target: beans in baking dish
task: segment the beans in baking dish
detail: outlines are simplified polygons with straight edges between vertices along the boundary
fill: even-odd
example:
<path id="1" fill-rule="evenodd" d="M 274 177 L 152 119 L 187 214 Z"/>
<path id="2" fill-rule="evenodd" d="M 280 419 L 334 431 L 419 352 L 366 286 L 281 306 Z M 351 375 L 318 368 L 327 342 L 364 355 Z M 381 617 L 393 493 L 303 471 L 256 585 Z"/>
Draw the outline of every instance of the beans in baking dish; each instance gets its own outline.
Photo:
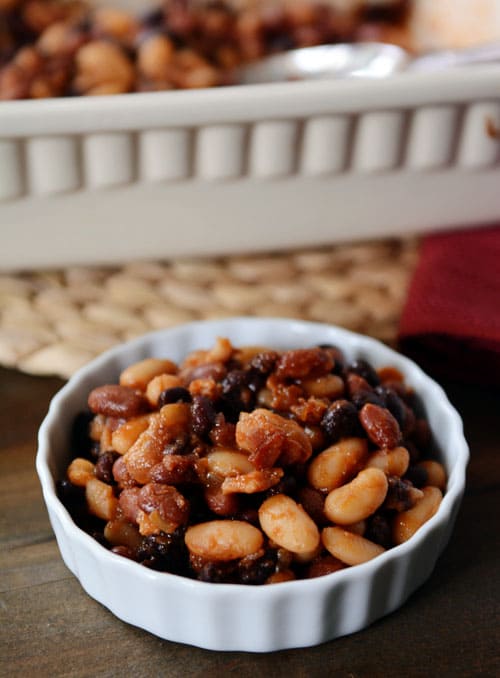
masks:
<path id="1" fill-rule="evenodd" d="M 114 553 L 154 569 L 208 582 L 262 584 L 316 577 L 362 563 L 407 540 L 437 511 L 446 487 L 446 474 L 433 445 L 431 432 L 416 394 L 397 369 L 389 366 L 376 369 L 364 359 L 348 362 L 339 347 L 327 345 L 281 351 L 263 347 L 234 347 L 227 338 L 218 338 L 211 349 L 191 351 L 179 365 L 168 359 L 148 358 L 123 369 L 117 383 L 95 387 L 88 396 L 88 409 L 75 418 L 71 443 L 74 456 L 58 486 L 59 496 L 77 524 Z"/>
<path id="2" fill-rule="evenodd" d="M 167 0 L 139 16 L 113 7 L 94 7 L 84 0 L 0 0 L 0 100 L 87 95 L 105 95 L 132 92 L 203 88 L 237 83 L 235 67 L 267 55 L 296 47 L 359 40 L 405 41 L 405 17 L 411 0 L 391 0 L 382 4 L 367 2 L 343 3 L 342 9 L 317 0 L 233 3 L 229 0 Z"/>

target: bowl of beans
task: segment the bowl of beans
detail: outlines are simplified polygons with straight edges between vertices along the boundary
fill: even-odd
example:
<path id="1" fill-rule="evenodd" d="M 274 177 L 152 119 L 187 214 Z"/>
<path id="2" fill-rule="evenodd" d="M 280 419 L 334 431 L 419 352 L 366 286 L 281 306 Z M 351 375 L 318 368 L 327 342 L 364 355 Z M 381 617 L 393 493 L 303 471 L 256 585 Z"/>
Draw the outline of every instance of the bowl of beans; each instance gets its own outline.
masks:
<path id="1" fill-rule="evenodd" d="M 152 333 L 109 350 L 75 374 L 54 398 L 39 433 L 37 467 L 49 515 L 63 559 L 88 594 L 125 621 L 166 639 L 215 650 L 268 651 L 313 645 L 361 630 L 399 607 L 428 578 L 451 533 L 464 489 L 468 450 L 459 416 L 440 388 L 411 361 L 373 339 L 329 325 L 284 319 L 233 318 L 216 321 L 202 321 Z"/>

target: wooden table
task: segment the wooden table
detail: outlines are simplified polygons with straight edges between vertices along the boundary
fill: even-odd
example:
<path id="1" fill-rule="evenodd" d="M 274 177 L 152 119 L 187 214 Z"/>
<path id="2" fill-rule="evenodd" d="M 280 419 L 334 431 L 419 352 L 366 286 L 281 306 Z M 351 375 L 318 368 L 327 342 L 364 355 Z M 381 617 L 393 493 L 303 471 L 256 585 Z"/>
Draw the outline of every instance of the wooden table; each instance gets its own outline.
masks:
<path id="1" fill-rule="evenodd" d="M 445 386 L 450 397 L 463 416 L 472 454 L 468 477 L 468 488 L 452 539 L 429 581 L 400 609 L 362 632 L 317 647 L 262 655 L 212 652 L 165 641 L 124 623 L 87 596 L 61 560 L 46 512 L 34 466 L 37 429 L 47 409 L 50 398 L 63 383 L 57 379 L 39 378 L 0 368 L 0 676 L 93 676 L 200 676 L 204 678 L 236 675 L 240 678 L 260 676 L 344 676 L 350 678 L 420 676 L 500 676 L 499 590 L 498 489 L 500 474 L 500 438 L 497 427 L 500 416 L 500 394 L 469 387 Z"/>

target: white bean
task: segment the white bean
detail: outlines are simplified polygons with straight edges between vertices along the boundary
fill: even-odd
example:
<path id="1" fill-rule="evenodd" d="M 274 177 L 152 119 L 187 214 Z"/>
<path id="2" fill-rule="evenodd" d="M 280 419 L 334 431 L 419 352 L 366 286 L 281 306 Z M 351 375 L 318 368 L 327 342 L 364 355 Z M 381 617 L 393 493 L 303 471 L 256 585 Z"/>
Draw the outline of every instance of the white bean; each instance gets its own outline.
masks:
<path id="1" fill-rule="evenodd" d="M 270 539 L 283 548 L 296 554 L 304 554 L 312 552 L 317 548 L 320 538 L 319 532 L 315 523 L 302 507 L 289 497 L 282 494 L 278 494 L 264 501 L 259 510 L 259 518 L 262 529 Z"/>
<path id="2" fill-rule="evenodd" d="M 161 374 L 174 374 L 178 371 L 175 363 L 167 359 L 146 358 L 127 367 L 120 375 L 119 381 L 120 385 L 143 391 L 145 391 L 150 380 L 154 377 Z"/>
<path id="3" fill-rule="evenodd" d="M 369 468 L 362 471 L 349 483 L 333 490 L 329 493 L 325 501 L 324 512 L 329 520 L 340 525 L 349 525 L 365 519 L 377 510 L 384 500 L 388 489 L 388 482 L 385 473 L 379 469 Z"/>
<path id="4" fill-rule="evenodd" d="M 404 447 L 400 446 L 392 449 L 383 449 L 375 451 L 368 459 L 366 466 L 372 468 L 378 468 L 388 475 L 401 477 L 405 474 L 408 468 L 410 460 L 410 456 L 408 450 Z"/>
<path id="5" fill-rule="evenodd" d="M 101 519 L 109 521 L 114 519 L 116 515 L 118 507 L 118 500 L 114 495 L 112 486 L 105 483 L 96 478 L 91 478 L 86 485 L 86 499 L 89 512 Z"/>
<path id="6" fill-rule="evenodd" d="M 74 486 L 85 487 L 90 479 L 95 478 L 95 467 L 93 463 L 86 459 L 80 458 L 75 458 L 70 464 L 67 470 L 67 476 L 69 480 Z"/>
<path id="7" fill-rule="evenodd" d="M 417 530 L 435 514 L 438 509 L 442 499 L 442 493 L 439 488 L 431 486 L 427 486 L 422 489 L 423 497 L 409 510 L 396 514 L 393 524 L 393 539 L 396 544 L 400 544 L 406 541 L 414 535 Z"/>
<path id="8" fill-rule="evenodd" d="M 185 542 L 190 552 L 207 560 L 226 561 L 245 557 L 259 551 L 263 544 L 263 536 L 261 531 L 247 522 L 235 520 L 216 520 L 189 527 L 185 535 Z"/>
<path id="9" fill-rule="evenodd" d="M 255 466 L 249 461 L 248 456 L 243 453 L 231 450 L 226 450 L 220 449 L 212 452 L 207 455 L 207 461 L 208 471 L 213 474 L 223 477 L 248 473 L 255 470 Z"/>
<path id="10" fill-rule="evenodd" d="M 337 527 L 328 527 L 323 529 L 321 537 L 325 548 L 335 557 L 347 565 L 356 565 L 367 561 L 383 553 L 385 549 L 379 545 L 361 536 L 347 530 Z"/>
<path id="11" fill-rule="evenodd" d="M 348 481 L 361 469 L 367 454 L 367 440 L 359 438 L 346 438 L 322 451 L 311 461 L 308 471 L 308 480 L 313 487 L 321 491 L 330 491 L 342 485 Z"/>

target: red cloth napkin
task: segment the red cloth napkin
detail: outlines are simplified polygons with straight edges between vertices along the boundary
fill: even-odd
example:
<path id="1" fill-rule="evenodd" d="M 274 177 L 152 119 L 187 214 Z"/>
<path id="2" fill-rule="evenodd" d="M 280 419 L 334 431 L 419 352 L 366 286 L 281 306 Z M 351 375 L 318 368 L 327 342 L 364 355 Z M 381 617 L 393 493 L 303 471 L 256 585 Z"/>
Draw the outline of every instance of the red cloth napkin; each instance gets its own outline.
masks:
<path id="1" fill-rule="evenodd" d="M 424 369 L 437 376 L 472 383 L 500 385 L 500 226 L 432 235 L 423 239 L 419 262 L 409 289 L 409 293 L 400 323 L 399 334 L 400 349 L 419 363 Z"/>

